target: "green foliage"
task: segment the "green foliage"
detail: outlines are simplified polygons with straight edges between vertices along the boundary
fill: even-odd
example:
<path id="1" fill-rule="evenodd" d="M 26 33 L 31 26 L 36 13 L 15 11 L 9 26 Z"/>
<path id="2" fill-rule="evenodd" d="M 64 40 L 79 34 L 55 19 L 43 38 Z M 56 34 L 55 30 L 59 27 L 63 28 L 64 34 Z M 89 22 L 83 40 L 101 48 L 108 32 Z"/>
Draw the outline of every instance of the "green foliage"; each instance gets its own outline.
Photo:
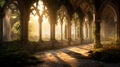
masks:
<path id="1" fill-rule="evenodd" d="M 0 6 L 3 7 L 4 3 L 5 5 L 6 0 L 0 0 Z"/>
<path id="2" fill-rule="evenodd" d="M 16 22 L 13 27 L 12 30 L 16 33 L 20 33 L 20 22 Z"/>
<path id="3" fill-rule="evenodd" d="M 19 21 L 15 23 L 12 28 L 12 39 L 15 40 L 19 40 L 20 38 L 20 22 Z"/>

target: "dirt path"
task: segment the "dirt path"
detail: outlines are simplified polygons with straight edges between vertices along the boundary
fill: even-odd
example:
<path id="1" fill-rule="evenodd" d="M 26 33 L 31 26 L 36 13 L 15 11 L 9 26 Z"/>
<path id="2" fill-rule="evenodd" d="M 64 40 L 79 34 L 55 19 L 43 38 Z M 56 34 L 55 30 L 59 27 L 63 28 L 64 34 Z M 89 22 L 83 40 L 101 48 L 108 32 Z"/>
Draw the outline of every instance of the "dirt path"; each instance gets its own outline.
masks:
<path id="1" fill-rule="evenodd" d="M 106 63 L 100 62 L 90 59 L 87 57 L 88 53 L 87 53 L 92 47 L 91 48 L 92 44 L 89 44 L 85 45 L 75 46 L 73 47 L 65 48 L 57 50 L 51 50 L 43 52 L 39 52 L 34 55 L 39 59 L 44 61 L 44 63 L 36 65 L 37 66 L 27 66 L 30 67 L 120 67 L 120 63 L 115 63 L 117 64 L 113 63 Z"/>

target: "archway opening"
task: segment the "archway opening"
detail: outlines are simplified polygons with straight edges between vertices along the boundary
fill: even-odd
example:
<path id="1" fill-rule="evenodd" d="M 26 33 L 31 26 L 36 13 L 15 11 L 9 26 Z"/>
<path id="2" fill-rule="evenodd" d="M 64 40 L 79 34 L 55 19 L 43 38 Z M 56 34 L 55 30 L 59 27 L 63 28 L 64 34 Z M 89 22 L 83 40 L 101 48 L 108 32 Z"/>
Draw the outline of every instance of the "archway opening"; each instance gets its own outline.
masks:
<path id="1" fill-rule="evenodd" d="M 32 41 L 43 41 L 41 40 L 45 41 L 49 41 L 50 39 L 50 23 L 49 19 L 50 19 L 48 14 L 48 10 L 46 6 L 44 4 L 42 0 L 39 0 L 39 1 L 35 3 L 31 6 L 31 10 L 32 10 L 30 15 L 29 28 L 29 40 Z"/>
<path id="2" fill-rule="evenodd" d="M 49 19 L 48 15 L 44 16 L 46 15 L 43 16 L 42 27 L 42 40 L 45 41 L 49 41 L 50 39 L 50 23 L 48 17 Z"/>
<path id="3" fill-rule="evenodd" d="M 71 28 L 71 34 L 72 40 L 79 40 L 80 38 L 80 19 L 77 13 L 75 12 L 73 15 L 71 23 L 72 23 Z"/>
<path id="4" fill-rule="evenodd" d="M 67 15 L 66 8 L 63 4 L 57 12 L 57 20 L 56 27 L 55 36 L 56 40 L 65 40 L 67 37 L 67 21 L 66 17 Z"/>
<path id="5" fill-rule="evenodd" d="M 83 39 L 86 40 L 89 38 L 89 25 L 88 18 L 85 17 L 83 25 Z"/>
<path id="6" fill-rule="evenodd" d="M 117 35 L 116 30 L 116 22 L 117 18 L 115 10 L 112 6 L 108 5 L 104 8 L 104 9 L 102 13 L 102 17 L 101 28 L 101 41 L 103 41 L 114 42 L 116 39 L 116 33 Z"/>
<path id="7" fill-rule="evenodd" d="M 18 3 L 14 1 L 12 2 L 14 3 L 10 3 L 6 6 L 5 11 L 5 15 L 3 19 L 3 41 L 9 41 L 20 40 L 20 13 L 16 5 L 14 5 Z"/>

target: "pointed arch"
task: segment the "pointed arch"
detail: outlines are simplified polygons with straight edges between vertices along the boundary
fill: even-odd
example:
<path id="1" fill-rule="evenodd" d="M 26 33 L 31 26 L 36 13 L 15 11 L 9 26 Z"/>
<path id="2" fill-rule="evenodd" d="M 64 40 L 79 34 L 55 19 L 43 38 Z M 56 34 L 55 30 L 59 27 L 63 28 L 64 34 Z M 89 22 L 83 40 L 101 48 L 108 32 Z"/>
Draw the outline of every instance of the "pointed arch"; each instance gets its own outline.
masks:
<path id="1" fill-rule="evenodd" d="M 116 9 L 116 7 L 114 7 L 112 3 L 108 3 L 103 9 L 103 11 L 101 13 L 101 20 L 102 18 L 101 27 L 101 40 L 115 41 L 117 38 L 117 29 L 116 26 L 117 28 L 118 15 L 117 17 L 118 13 Z"/>
<path id="2" fill-rule="evenodd" d="M 29 23 L 29 40 L 33 39 L 31 40 L 33 41 L 37 41 L 41 42 L 42 40 L 45 41 L 49 41 L 50 39 L 50 24 L 49 20 L 50 20 L 48 13 L 48 10 L 46 6 L 42 0 L 40 0 L 36 2 L 31 6 L 31 16 L 30 14 L 31 17 Z"/>
<path id="3" fill-rule="evenodd" d="M 11 1 L 13 2 L 8 2 L 4 8 L 5 10 L 4 9 L 5 15 L 3 19 L 3 41 L 7 41 L 20 40 L 20 13 L 18 8 L 17 3 L 16 1 Z"/>

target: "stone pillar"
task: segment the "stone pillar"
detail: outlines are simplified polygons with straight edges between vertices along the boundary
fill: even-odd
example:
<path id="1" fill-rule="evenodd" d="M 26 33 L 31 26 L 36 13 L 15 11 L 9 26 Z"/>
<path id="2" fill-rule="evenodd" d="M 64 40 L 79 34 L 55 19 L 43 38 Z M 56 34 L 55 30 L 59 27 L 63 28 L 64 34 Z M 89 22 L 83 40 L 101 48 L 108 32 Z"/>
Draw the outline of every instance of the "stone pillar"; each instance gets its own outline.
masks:
<path id="1" fill-rule="evenodd" d="M 68 23 L 68 39 L 70 43 L 71 40 L 71 22 L 69 17 L 67 17 Z"/>
<path id="2" fill-rule="evenodd" d="M 65 29 L 64 33 L 65 35 L 64 36 L 66 40 L 68 36 L 67 34 L 69 33 L 67 33 L 68 29 L 67 30 L 68 26 L 68 25 L 65 24 Z"/>
<path id="3" fill-rule="evenodd" d="M 63 22 L 61 22 L 61 40 L 63 40 Z"/>
<path id="4" fill-rule="evenodd" d="M 51 41 L 54 41 L 55 39 L 55 22 L 51 22 L 50 25 L 51 23 L 51 32 L 50 30 L 51 34 Z"/>
<path id="5" fill-rule="evenodd" d="M 101 48 L 102 46 L 100 40 L 100 29 L 101 29 L 100 25 L 101 19 L 99 18 L 95 18 L 95 22 L 94 33 L 94 48 Z"/>
<path id="6" fill-rule="evenodd" d="M 77 40 L 77 21 L 75 24 L 75 40 Z"/>
<path id="7" fill-rule="evenodd" d="M 89 23 L 89 39 L 91 43 L 92 41 L 92 28 L 93 28 L 91 23 L 90 25 Z"/>
<path id="8" fill-rule="evenodd" d="M 20 12 L 21 17 L 20 15 L 20 22 L 21 28 L 20 26 L 21 30 L 21 37 L 20 38 L 22 43 L 28 43 L 28 25 L 30 13 L 30 10 L 27 4 L 27 7 L 26 5 L 23 1 L 19 0 L 18 1 L 18 5 L 19 3 L 18 7 Z"/>
<path id="9" fill-rule="evenodd" d="M 2 18 L 0 14 L 0 43 L 2 43 L 3 39 L 3 16 Z"/>
<path id="10" fill-rule="evenodd" d="M 84 23 L 80 22 L 80 43 L 84 42 L 83 41 L 83 24 Z"/>
<path id="11" fill-rule="evenodd" d="M 3 22 L 4 12 L 2 7 L 0 5 L 0 44 L 2 44 L 3 40 Z"/>
<path id="12" fill-rule="evenodd" d="M 29 11 L 25 11 L 28 9 L 21 11 L 21 18 L 20 16 L 21 20 L 20 18 L 21 28 L 21 41 L 24 43 L 28 43 L 28 26 L 29 16 L 30 12 Z"/>
<path id="13" fill-rule="evenodd" d="M 116 31 L 117 35 L 116 38 L 117 36 L 116 40 L 116 44 L 118 44 L 119 41 L 120 43 L 120 25 L 119 27 L 120 24 L 118 20 L 116 26 Z"/>
<path id="14" fill-rule="evenodd" d="M 42 42 L 42 21 L 39 17 L 39 42 Z"/>

